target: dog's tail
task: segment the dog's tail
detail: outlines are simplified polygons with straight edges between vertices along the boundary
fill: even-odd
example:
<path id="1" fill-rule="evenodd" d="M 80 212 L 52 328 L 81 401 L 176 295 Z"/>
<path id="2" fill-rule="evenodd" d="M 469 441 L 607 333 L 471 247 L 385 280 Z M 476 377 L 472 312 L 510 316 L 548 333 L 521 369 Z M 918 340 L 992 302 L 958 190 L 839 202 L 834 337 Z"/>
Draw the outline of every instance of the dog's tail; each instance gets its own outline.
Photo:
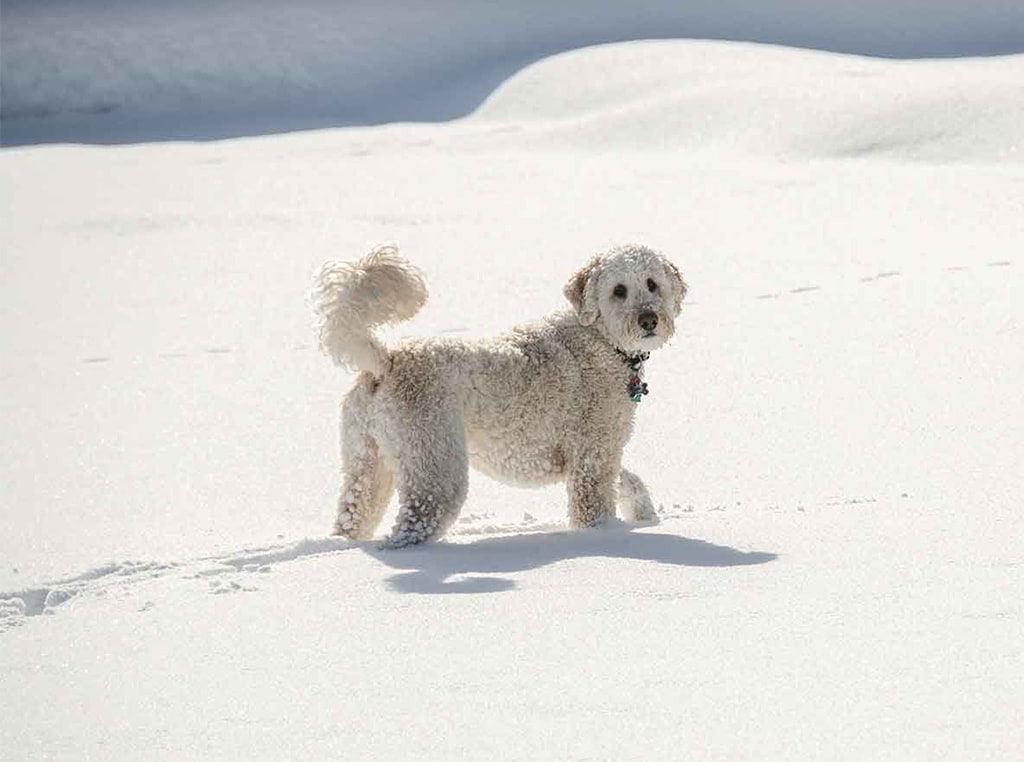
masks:
<path id="1" fill-rule="evenodd" d="M 376 248 L 356 262 L 330 261 L 324 264 L 316 278 L 310 300 L 317 317 L 317 334 L 321 350 L 339 365 L 361 371 L 367 371 L 377 377 L 382 376 L 387 367 L 388 352 L 385 346 L 374 334 L 373 329 L 377 326 L 404 321 L 415 315 L 427 301 L 427 290 L 421 272 L 398 254 L 396 245 L 384 245 Z"/>

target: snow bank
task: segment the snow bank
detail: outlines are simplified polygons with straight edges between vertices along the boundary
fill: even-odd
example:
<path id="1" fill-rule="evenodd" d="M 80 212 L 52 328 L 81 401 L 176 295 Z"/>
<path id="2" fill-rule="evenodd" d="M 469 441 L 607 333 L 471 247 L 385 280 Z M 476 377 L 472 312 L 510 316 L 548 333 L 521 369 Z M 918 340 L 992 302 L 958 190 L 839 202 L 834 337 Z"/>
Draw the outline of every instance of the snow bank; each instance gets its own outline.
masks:
<path id="1" fill-rule="evenodd" d="M 473 122 L 514 124 L 517 128 L 506 143 L 542 148 L 712 151 L 716 154 L 830 158 L 883 157 L 922 161 L 1024 161 L 1024 55 L 968 60 L 893 61 L 756 45 L 675 41 L 648 41 L 588 48 L 548 58 L 517 73 L 494 92 L 473 114 Z"/>
<path id="2" fill-rule="evenodd" d="M 891 57 L 984 55 L 1024 51 L 1024 5 L 1008 0 L 985 0 L 967 5 L 954 1 L 905 0 L 823 4 L 807 0 L 787 0 L 769 5 L 742 0 L 679 2 L 644 0 L 624 6 L 575 0 L 553 4 L 534 0 L 515 3 L 391 0 L 378 3 L 227 1 L 213 4 L 195 1 L 63 0 L 6 0 L 0 30 L 3 61 L 1 106 L 4 144 L 56 141 L 116 142 L 154 138 L 210 138 L 330 125 L 452 119 L 470 112 L 500 83 L 521 67 L 548 55 L 597 43 L 646 38 L 711 38 L 755 41 Z"/>

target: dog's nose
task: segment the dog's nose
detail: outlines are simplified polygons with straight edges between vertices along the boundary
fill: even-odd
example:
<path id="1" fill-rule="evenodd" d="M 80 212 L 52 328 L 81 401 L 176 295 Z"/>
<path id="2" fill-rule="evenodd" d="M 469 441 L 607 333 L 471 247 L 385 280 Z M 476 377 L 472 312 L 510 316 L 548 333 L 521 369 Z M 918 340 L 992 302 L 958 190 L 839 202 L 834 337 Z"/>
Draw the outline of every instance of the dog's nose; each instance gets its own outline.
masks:
<path id="1" fill-rule="evenodd" d="M 644 310 L 638 314 L 638 323 L 643 330 L 648 333 L 652 333 L 656 328 L 658 324 L 658 316 L 654 311 L 648 310 Z"/>

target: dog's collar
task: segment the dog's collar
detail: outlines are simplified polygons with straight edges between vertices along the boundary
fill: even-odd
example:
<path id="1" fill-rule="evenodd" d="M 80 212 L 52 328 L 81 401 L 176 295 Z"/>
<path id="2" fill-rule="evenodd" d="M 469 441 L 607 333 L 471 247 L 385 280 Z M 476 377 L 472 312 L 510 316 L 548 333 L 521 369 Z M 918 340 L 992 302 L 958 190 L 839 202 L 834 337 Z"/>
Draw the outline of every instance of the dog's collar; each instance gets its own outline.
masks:
<path id="1" fill-rule="evenodd" d="M 629 398 L 633 403 L 639 403 L 645 395 L 649 394 L 648 385 L 641 380 L 640 374 L 642 370 L 643 363 L 650 358 L 649 352 L 644 352 L 636 354 L 629 354 L 616 347 L 616 352 L 628 367 L 632 371 L 627 381 L 626 387 Z"/>

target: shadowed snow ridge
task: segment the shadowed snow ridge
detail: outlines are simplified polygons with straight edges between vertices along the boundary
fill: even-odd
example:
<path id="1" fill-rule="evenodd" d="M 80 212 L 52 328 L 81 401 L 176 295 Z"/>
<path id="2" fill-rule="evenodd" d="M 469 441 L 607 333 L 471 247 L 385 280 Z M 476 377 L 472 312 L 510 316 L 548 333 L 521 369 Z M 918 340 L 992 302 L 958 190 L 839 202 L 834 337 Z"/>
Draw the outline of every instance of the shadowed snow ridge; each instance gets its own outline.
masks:
<path id="1" fill-rule="evenodd" d="M 209 139 L 329 126 L 406 121 L 444 121 L 467 115 L 497 87 L 523 66 L 560 52 L 609 42 L 646 39 L 715 39 L 770 43 L 864 55 L 905 58 L 993 55 L 1024 51 L 1024 4 L 992 0 L 966 4 L 949 0 L 905 0 L 826 4 L 797 0 L 766 4 L 738 0 L 677 3 L 666 0 L 643 0 L 623 6 L 572 0 L 555 4 L 533 0 L 515 3 L 391 0 L 378 3 L 335 3 L 322 0 L 197 3 L 187 0 L 160 2 L 6 0 L 0 29 L 3 141 L 7 145 L 44 142 L 133 142 L 150 139 Z"/>

